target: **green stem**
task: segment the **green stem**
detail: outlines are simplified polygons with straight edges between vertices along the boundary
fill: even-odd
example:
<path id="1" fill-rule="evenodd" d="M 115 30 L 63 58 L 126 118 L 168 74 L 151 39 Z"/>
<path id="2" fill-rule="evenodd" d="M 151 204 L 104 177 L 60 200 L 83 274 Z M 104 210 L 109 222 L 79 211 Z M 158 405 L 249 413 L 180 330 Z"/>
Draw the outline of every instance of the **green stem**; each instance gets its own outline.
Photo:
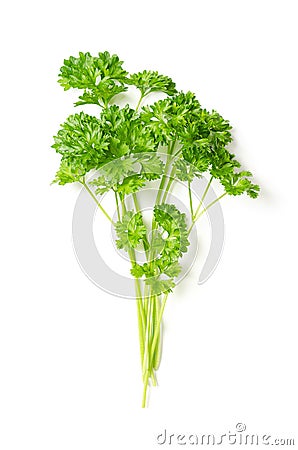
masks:
<path id="1" fill-rule="evenodd" d="M 146 316 L 147 319 L 146 324 L 145 341 L 145 345 L 143 361 L 143 378 L 145 397 L 146 397 L 147 388 L 150 377 L 151 378 L 153 387 L 157 385 L 157 381 L 155 376 L 154 369 L 152 363 L 152 359 L 151 344 L 152 340 L 155 330 L 155 315 L 156 311 L 155 306 L 155 295 L 150 294 L 147 300 L 148 302 L 148 310 Z M 144 400 L 143 403 L 144 406 Z"/>
<path id="2" fill-rule="evenodd" d="M 135 278 L 135 286 L 137 307 L 137 311 L 139 334 L 139 339 L 140 349 L 141 363 L 143 364 L 144 359 L 145 347 L 145 340 L 146 320 L 143 303 L 142 291 L 139 279 Z M 128 252 L 132 267 L 136 261 L 136 258 L 134 249 L 130 249 Z M 120 221 L 120 211 L 118 197 L 117 193 L 115 191 L 115 195 L 117 210 L 118 217 Z M 125 199 L 124 196 L 121 203 L 122 209 L 122 217 L 126 211 Z"/>
<path id="3" fill-rule="evenodd" d="M 146 317 L 147 317 L 146 326 L 145 343 L 145 347 L 143 363 L 143 374 L 144 380 L 147 373 L 149 373 L 150 363 L 150 321 L 152 304 L 151 299 L 151 295 L 148 301 L 148 309 Z"/>
<path id="4" fill-rule="evenodd" d="M 138 322 L 139 336 L 140 354 L 141 360 L 141 364 L 143 364 L 145 347 L 145 339 L 144 332 L 145 328 L 144 321 L 145 320 L 144 315 L 142 303 L 142 299 L 136 299 L 137 303 L 137 310 Z"/>
<path id="5" fill-rule="evenodd" d="M 182 149 L 180 148 L 173 154 L 173 158 L 174 158 L 181 153 Z"/>
<path id="6" fill-rule="evenodd" d="M 152 302 L 150 292 L 147 285 L 145 285 L 144 296 L 143 296 L 139 278 L 135 278 L 135 284 L 137 307 L 137 313 L 139 333 L 139 339 L 141 362 L 144 387 L 143 389 L 142 408 L 146 406 L 149 378 L 152 378 L 152 385 L 157 385 L 154 370 L 150 368 L 150 354 L 151 332 Z M 128 253 L 132 267 L 136 262 L 136 256 L 134 248 L 128 249 Z M 121 205 L 122 217 L 126 212 L 125 195 L 121 200 Z M 139 213 L 140 209 L 136 194 L 133 194 L 135 208 Z M 120 209 L 117 195 L 115 195 L 118 215 L 120 216 Z"/>
<path id="7" fill-rule="evenodd" d="M 165 295 L 161 306 L 158 297 L 152 294 L 150 286 L 145 283 L 144 294 L 142 303 L 143 313 L 143 320 L 141 316 L 141 311 L 138 310 L 139 324 L 143 330 L 139 331 L 141 346 L 143 381 L 144 385 L 143 389 L 142 408 L 146 406 L 149 381 L 151 377 L 152 384 L 156 386 L 155 368 L 158 368 L 161 354 L 161 325 L 162 317 L 166 302 L 167 294 Z M 171 174 L 166 186 L 165 191 L 163 191 L 168 177 L 168 173 L 171 161 L 171 156 L 174 150 L 175 144 L 175 140 L 168 145 L 168 152 L 165 167 L 165 171 L 160 182 L 155 204 L 158 205 L 163 194 L 162 202 L 165 201 L 169 190 L 173 181 L 174 168 L 172 168 Z M 133 192 L 133 199 L 136 212 L 140 211 L 137 195 Z M 148 241 L 148 253 L 146 252 L 147 260 L 149 264 L 153 256 L 153 249 L 149 247 Z M 156 225 L 153 218 L 152 227 L 152 231 L 156 229 Z M 126 210 L 124 202 L 122 202 L 122 212 Z M 141 98 L 136 108 L 140 106 Z M 143 242 L 145 251 L 146 251 L 145 244 L 147 243 Z"/>
<path id="8" fill-rule="evenodd" d="M 150 302 L 151 300 L 151 312 L 149 322 L 149 336 L 148 351 L 149 359 L 148 357 L 149 372 L 150 378 L 152 379 L 152 383 L 155 387 L 156 383 L 156 380 L 153 367 L 151 363 L 152 358 L 151 349 L 152 336 L 153 336 L 155 328 L 155 320 L 156 310 L 155 299 L 155 295 L 151 295 Z"/>
<path id="9" fill-rule="evenodd" d="M 159 296 L 156 296 L 155 301 L 155 314 L 154 318 L 155 322 L 154 325 L 154 329 L 158 329 L 159 328 L 159 331 L 155 350 L 153 355 L 152 356 L 152 365 L 155 370 L 157 370 L 160 364 L 161 354 L 161 339 L 162 325 L 161 323 L 159 327 L 158 325 L 158 319 L 160 312 L 160 301 Z"/>
<path id="10" fill-rule="evenodd" d="M 125 214 L 127 210 L 126 211 L 126 207 L 125 202 L 124 197 L 121 202 L 122 214 L 123 215 Z"/>
<path id="11" fill-rule="evenodd" d="M 169 176 L 168 184 L 167 185 L 162 199 L 161 203 L 165 203 L 171 186 L 174 181 L 175 181 L 174 176 L 176 169 L 176 167 L 173 167 Z"/>
<path id="12" fill-rule="evenodd" d="M 115 225 L 112 219 L 106 211 L 99 202 L 96 197 L 86 183 L 84 179 L 81 183 L 85 188 L 92 198 L 93 198 L 97 205 L 109 221 L 114 225 Z"/>
<path id="13" fill-rule="evenodd" d="M 157 381 L 155 373 L 153 368 L 151 368 L 150 375 L 152 382 L 152 384 L 154 387 L 157 386 Z"/>
<path id="14" fill-rule="evenodd" d="M 188 235 L 189 235 L 194 225 L 199 218 L 211 207 L 217 202 L 223 198 L 223 197 L 228 194 L 226 192 L 213 201 L 197 215 L 195 217 L 188 231 Z"/>
<path id="15" fill-rule="evenodd" d="M 148 262 L 149 256 L 149 244 L 147 236 L 143 239 L 142 240 L 143 246 L 146 256 Z M 139 204 L 136 193 L 134 193 L 132 194 L 135 207 L 137 212 L 141 212 Z"/>
<path id="16" fill-rule="evenodd" d="M 118 221 L 120 221 L 120 213 L 119 202 L 117 193 L 115 190 L 114 194 L 115 192 L 115 197 L 117 212 Z"/>
<path id="17" fill-rule="evenodd" d="M 149 287 L 146 283 L 144 289 L 144 312 L 146 317 L 147 317 L 148 311 L 149 292 Z"/>
<path id="18" fill-rule="evenodd" d="M 195 218 L 199 212 L 202 205 L 210 187 L 214 177 L 212 175 L 206 187 L 204 192 L 197 209 L 194 215 Z"/>
<path id="19" fill-rule="evenodd" d="M 145 375 L 144 384 L 143 393 L 142 404 L 142 408 L 144 408 L 146 407 L 147 399 L 147 392 L 149 377 L 149 371 L 147 371 Z"/>
<path id="20" fill-rule="evenodd" d="M 188 231 L 188 233 L 189 235 L 191 231 L 197 219 L 196 220 L 197 215 L 199 212 L 202 205 L 207 194 L 213 179 L 213 177 L 212 175 L 204 191 L 203 195 L 195 212 L 193 215 L 192 219 L 192 223 Z"/>
<path id="21" fill-rule="evenodd" d="M 155 350 L 158 339 L 160 332 L 160 328 L 162 320 L 163 314 L 166 304 L 168 296 L 168 292 L 164 297 L 161 305 L 160 310 L 158 315 L 155 329 L 151 346 L 151 356 L 153 355 Z"/>
<path id="22" fill-rule="evenodd" d="M 205 208 L 204 209 L 201 213 L 196 216 L 196 220 L 200 219 L 198 218 L 200 217 L 210 208 L 217 202 L 222 199 L 225 195 L 227 195 L 226 191 L 225 193 L 224 193 L 216 199 L 213 201 Z"/>
<path id="23" fill-rule="evenodd" d="M 168 176 L 167 174 L 171 160 L 171 156 L 174 149 L 175 143 L 175 141 L 171 141 L 173 142 L 168 145 L 168 150 L 166 162 L 164 171 L 164 175 L 162 176 L 157 195 L 155 204 L 158 205 L 160 201 L 161 196 L 163 193 L 163 189 Z"/>
<path id="24" fill-rule="evenodd" d="M 137 112 L 140 106 L 143 99 L 144 99 L 145 95 L 141 94 L 140 98 L 135 109 L 136 113 Z"/>
<path id="25" fill-rule="evenodd" d="M 168 144 L 168 150 L 166 162 L 164 171 L 164 175 L 162 176 L 157 195 L 156 197 L 155 206 L 159 204 L 163 191 L 164 186 L 167 179 L 167 174 L 168 170 L 171 160 L 171 156 L 175 147 L 175 145 L 176 141 L 171 141 L 173 142 Z M 153 216 L 152 222 L 151 233 L 152 231 L 152 236 L 151 245 L 153 240 L 154 232 L 155 228 L 156 230 L 156 224 Z M 153 260 L 152 256 L 153 252 L 152 250 L 152 246 L 151 246 L 149 254 L 149 263 Z M 168 185 L 164 194 L 165 195 L 167 194 L 169 187 Z"/>
<path id="26" fill-rule="evenodd" d="M 137 212 L 140 212 L 140 208 L 136 193 L 134 191 L 133 195 L 132 193 L 133 199 L 135 206 Z"/>
<path id="27" fill-rule="evenodd" d="M 193 221 L 195 216 L 194 217 L 193 204 L 192 200 L 191 183 L 189 179 L 188 181 L 188 190 L 189 196 L 190 208 L 192 221 Z"/>

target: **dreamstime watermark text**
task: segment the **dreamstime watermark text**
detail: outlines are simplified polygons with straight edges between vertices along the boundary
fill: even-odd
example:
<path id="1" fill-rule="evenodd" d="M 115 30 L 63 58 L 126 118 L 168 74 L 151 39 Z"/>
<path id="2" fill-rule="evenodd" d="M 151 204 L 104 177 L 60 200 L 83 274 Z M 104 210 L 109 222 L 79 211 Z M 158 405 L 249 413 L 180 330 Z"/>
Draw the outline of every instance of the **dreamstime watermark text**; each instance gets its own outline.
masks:
<path id="1" fill-rule="evenodd" d="M 251 433 L 246 431 L 246 426 L 244 423 L 238 422 L 233 431 L 229 431 L 225 433 L 176 433 L 165 429 L 156 437 L 158 446 L 175 446 L 179 445 L 184 446 L 218 446 L 222 445 L 247 446 L 295 446 L 295 439 L 292 437 L 277 437 L 270 433 Z"/>

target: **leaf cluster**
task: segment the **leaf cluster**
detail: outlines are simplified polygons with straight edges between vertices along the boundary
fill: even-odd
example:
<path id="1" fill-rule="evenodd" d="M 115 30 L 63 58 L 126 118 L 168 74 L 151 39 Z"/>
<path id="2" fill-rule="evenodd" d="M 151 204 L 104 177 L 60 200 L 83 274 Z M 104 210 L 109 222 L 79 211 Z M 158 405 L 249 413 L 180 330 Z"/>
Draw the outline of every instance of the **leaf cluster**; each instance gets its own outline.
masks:
<path id="1" fill-rule="evenodd" d="M 142 214 L 139 212 L 135 213 L 134 211 L 127 211 L 123 216 L 121 220 L 116 223 L 115 227 L 118 238 L 116 244 L 119 249 L 123 249 L 127 251 L 134 249 L 138 246 L 140 242 L 146 239 L 146 235 L 147 231 L 145 226 L 143 222 Z"/>
<path id="2" fill-rule="evenodd" d="M 80 52 L 78 57 L 71 56 L 68 60 L 66 58 L 63 65 L 60 69 L 58 81 L 65 90 L 75 88 L 83 90 L 83 94 L 79 95 L 79 101 L 75 102 L 75 106 L 90 104 L 95 104 L 107 107 L 110 101 L 117 95 L 126 92 L 129 85 L 133 85 L 139 89 L 143 98 L 153 92 L 162 92 L 168 95 L 172 95 L 176 93 L 175 83 L 167 76 L 160 74 L 156 71 L 146 71 L 132 74 L 128 77 L 128 72 L 123 69 L 122 62 L 117 55 L 111 55 L 108 51 L 98 53 L 98 56 L 93 56 L 88 52 L 86 53 Z"/>
<path id="3" fill-rule="evenodd" d="M 129 75 L 118 56 L 105 51 L 94 56 L 87 52 L 65 60 L 59 74 L 59 82 L 65 90 L 73 88 L 83 91 L 75 105 L 96 104 L 101 107 L 99 116 L 92 116 L 83 112 L 69 116 L 61 126 L 54 139 L 53 147 L 61 156 L 61 164 L 54 181 L 62 185 L 75 182 L 85 183 L 85 176 L 95 170 L 97 174 L 90 184 L 95 187 L 95 195 L 101 195 L 112 189 L 122 203 L 128 195 L 138 192 L 149 182 L 162 177 L 166 167 L 159 154 L 167 145 L 169 157 L 175 151 L 176 158 L 172 168 L 174 176 L 181 181 L 191 183 L 194 178 L 207 174 L 219 180 L 227 194 L 235 196 L 245 193 L 254 199 L 258 196 L 259 187 L 251 181 L 252 173 L 241 169 L 241 165 L 229 149 L 232 138 L 230 123 L 214 110 L 210 111 L 203 108 L 193 92 L 178 92 L 172 79 L 155 71 L 146 70 Z M 155 294 L 172 289 L 175 279 L 181 270 L 179 260 L 189 244 L 185 216 L 174 205 L 163 204 L 155 206 L 149 261 L 141 265 L 136 262 L 133 266 L 132 273 L 137 278 L 144 278 Z M 116 223 L 117 246 L 129 252 L 142 242 L 148 250 L 147 231 L 140 213 L 129 211 Z M 139 112 L 128 105 L 121 107 L 114 103 L 116 94 L 124 93 L 133 84 L 140 92 L 140 100 L 151 93 L 159 91 L 168 96 L 142 108 Z"/>
<path id="4" fill-rule="evenodd" d="M 108 155 L 109 145 L 108 135 L 104 134 L 100 122 L 97 118 L 81 112 L 81 113 L 69 116 L 66 121 L 62 124 L 60 129 L 54 139 L 54 143 L 52 146 L 62 157 L 62 165 L 64 168 L 66 163 L 72 173 L 78 170 L 84 175 L 92 169 L 98 168 L 105 162 Z M 56 175 L 59 181 L 61 166 Z"/>
<path id="5" fill-rule="evenodd" d="M 170 77 L 161 75 L 156 71 L 151 71 L 143 70 L 145 71 L 130 75 L 129 79 L 127 80 L 128 84 L 133 85 L 139 89 L 143 97 L 144 97 L 153 92 L 162 92 L 170 96 L 171 96 L 177 93 L 176 86 Z"/>
<path id="6" fill-rule="evenodd" d="M 89 104 L 107 105 L 110 100 L 116 95 L 128 90 L 125 84 L 127 72 L 122 67 L 123 61 L 120 61 L 118 55 L 111 55 L 106 51 L 94 57 L 88 52 L 86 53 L 80 52 L 78 58 L 71 56 L 68 60 L 64 60 L 64 65 L 61 67 L 58 81 L 65 90 L 72 88 L 84 89 L 83 94 L 79 97 L 80 101 L 75 104 L 76 106 L 80 105 Z"/>
<path id="7" fill-rule="evenodd" d="M 112 160 L 99 169 L 99 176 L 91 181 L 89 184 L 96 187 L 96 194 L 102 194 L 111 190 L 119 194 L 121 200 L 123 200 L 125 196 L 138 191 L 149 181 L 159 178 L 163 174 L 164 164 L 158 155 L 154 152 L 150 152 L 146 153 L 139 153 L 131 154 Z"/>
<path id="8" fill-rule="evenodd" d="M 65 162 L 73 173 L 78 169 L 83 176 L 93 169 L 97 170 L 104 166 L 105 190 L 97 193 L 103 193 L 112 188 L 115 184 L 122 183 L 125 177 L 129 177 L 133 175 L 142 175 L 127 180 L 125 193 L 128 194 L 128 187 L 134 185 L 131 192 L 135 192 L 138 177 L 140 188 L 144 185 L 143 181 L 156 179 L 160 177 L 164 166 L 160 158 L 156 153 L 157 146 L 152 137 L 150 129 L 144 124 L 139 116 L 128 105 L 121 109 L 117 104 L 102 110 L 99 118 L 87 114 L 83 112 L 69 116 L 63 124 L 54 139 L 53 147 L 62 157 L 61 163 L 65 168 Z M 55 176 L 58 183 L 61 171 L 60 169 Z M 132 167 L 135 162 L 139 164 L 136 168 Z M 68 178 L 68 182 L 74 182 L 73 178 Z M 104 182 L 102 176 L 99 181 Z"/>
<path id="9" fill-rule="evenodd" d="M 150 244 L 151 251 L 150 260 L 142 265 L 135 263 L 131 271 L 132 275 L 138 278 L 144 277 L 146 284 L 150 286 L 154 295 L 158 295 L 170 291 L 175 284 L 174 280 L 179 274 L 181 270 L 179 260 L 186 251 L 189 244 L 186 218 L 185 214 L 180 212 L 175 205 L 169 204 L 155 205 L 154 212 L 154 230 Z"/>
<path id="10" fill-rule="evenodd" d="M 181 259 L 188 249 L 189 243 L 188 236 L 196 221 L 216 200 L 212 202 L 200 213 L 200 208 L 213 179 L 219 180 L 226 194 L 237 196 L 245 193 L 252 198 L 257 198 L 260 187 L 251 181 L 252 173 L 243 169 L 229 147 L 232 141 L 231 124 L 216 111 L 203 108 L 193 92 L 179 92 L 171 78 L 150 69 L 130 74 L 123 68 L 123 63 L 118 56 L 105 51 L 93 56 L 89 53 L 80 52 L 77 57 L 70 56 L 61 67 L 58 80 L 64 90 L 75 89 L 80 92 L 75 106 L 98 105 L 100 110 L 96 116 L 82 112 L 70 115 L 60 127 L 56 135 L 52 146 L 61 157 L 61 163 L 53 182 L 61 185 L 80 182 L 96 202 L 108 220 L 115 226 L 117 248 L 126 251 L 131 262 L 131 274 L 135 277 L 141 357 L 144 383 L 143 401 L 142 406 L 146 406 L 146 391 L 149 380 L 156 384 L 154 371 L 158 368 L 161 352 L 160 323 L 167 295 L 162 299 L 158 297 L 172 291 L 181 272 Z M 167 196 L 175 178 L 187 184 L 192 223 L 188 226 L 186 216 L 175 205 L 166 203 Z M 160 179 L 154 207 L 151 227 L 145 224 L 136 194 L 149 183 Z M 190 183 L 206 174 L 209 181 L 198 208 L 194 209 Z M 116 202 L 118 220 L 116 224 L 96 198 L 111 190 Z M 123 107 L 117 106 L 117 100 L 126 98 L 125 93 L 132 86 L 138 88 L 140 97 L 134 110 L 128 103 Z M 141 108 L 143 99 L 156 91 L 163 93 L 161 99 Z M 137 256 L 142 247 L 147 261 L 141 264 Z M 136 211 L 128 209 L 130 194 Z"/>
<path id="11" fill-rule="evenodd" d="M 182 181 L 192 181 L 195 176 L 199 177 L 208 172 L 215 178 L 219 179 L 228 195 L 239 195 L 245 192 L 254 199 L 258 194 L 260 188 L 251 182 L 250 178 L 252 174 L 247 171 L 238 171 L 240 164 L 235 158 L 234 154 L 229 151 L 228 146 L 232 140 L 231 127 L 230 123 L 214 110 L 210 112 L 202 108 L 194 94 L 190 92 L 185 93 L 181 92 L 169 97 L 158 101 L 151 105 L 142 108 L 141 115 L 142 119 L 152 131 L 155 140 L 163 145 L 172 141 L 178 142 L 181 147 L 180 158 L 175 161 L 176 171 L 176 177 Z"/>

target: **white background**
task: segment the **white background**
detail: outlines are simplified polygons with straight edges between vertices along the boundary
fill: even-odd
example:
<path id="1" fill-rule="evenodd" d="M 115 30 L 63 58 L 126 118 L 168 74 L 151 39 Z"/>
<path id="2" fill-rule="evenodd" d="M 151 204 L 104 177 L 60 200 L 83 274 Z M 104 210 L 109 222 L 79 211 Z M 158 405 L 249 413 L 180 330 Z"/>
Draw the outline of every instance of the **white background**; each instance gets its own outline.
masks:
<path id="1" fill-rule="evenodd" d="M 295 1 L 128 1 L 104 2 L 99 0 L 38 2 L 30 0 L 5 2 L 1 14 L 1 260 L 2 267 L 0 333 L 0 450 L 157 449 L 156 436 L 166 428 L 170 433 L 229 433 L 239 421 L 247 424 L 247 432 L 297 438 L 297 190 L 297 18 Z M 243 165 L 253 172 L 262 189 L 260 199 L 226 198 L 222 203 L 226 227 L 225 249 L 217 270 L 206 284 L 197 286 L 197 273 L 192 274 L 171 297 L 165 313 L 165 337 L 163 361 L 159 373 L 159 387 L 151 392 L 149 409 L 140 409 L 141 385 L 135 303 L 102 293 L 81 271 L 73 253 L 71 237 L 72 212 L 78 191 L 75 187 L 49 186 L 59 162 L 51 144 L 60 123 L 73 111 L 73 98 L 55 82 L 63 59 L 82 51 L 96 52 L 105 50 L 118 54 L 130 72 L 151 68 L 173 77 L 179 89 L 195 91 L 205 108 L 215 108 L 232 122 L 235 141 L 234 149 Z"/>

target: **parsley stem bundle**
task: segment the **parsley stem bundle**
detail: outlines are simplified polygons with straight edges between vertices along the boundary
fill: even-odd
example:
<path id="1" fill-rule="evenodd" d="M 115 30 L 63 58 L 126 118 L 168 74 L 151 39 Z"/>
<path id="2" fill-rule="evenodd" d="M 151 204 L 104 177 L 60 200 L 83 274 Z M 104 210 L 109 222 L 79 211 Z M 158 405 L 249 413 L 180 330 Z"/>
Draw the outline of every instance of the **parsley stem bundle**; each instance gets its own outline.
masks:
<path id="1" fill-rule="evenodd" d="M 98 115 L 92 116 L 82 111 L 68 117 L 54 138 L 53 148 L 61 155 L 61 162 L 54 181 L 60 185 L 77 182 L 81 184 L 116 231 L 118 248 L 126 253 L 131 264 L 130 273 L 134 277 L 143 387 L 142 408 L 147 405 L 148 385 L 157 386 L 156 372 L 160 365 L 162 350 L 162 320 L 168 296 L 175 286 L 182 268 L 180 261 L 190 245 L 188 237 L 198 219 L 218 201 L 226 195 L 237 196 L 245 193 L 252 198 L 258 197 L 259 187 L 251 182 L 251 173 L 240 169 L 240 164 L 228 148 L 232 139 L 230 123 L 214 110 L 210 112 L 202 108 L 194 93 L 177 91 L 175 83 L 167 76 L 151 70 L 128 75 L 117 55 L 110 55 L 107 51 L 94 56 L 89 53 L 81 53 L 64 61 L 59 74 L 59 82 L 65 90 L 72 88 L 78 89 L 80 94 L 75 106 L 98 105 Z M 167 203 L 168 194 L 177 181 L 185 185 L 189 198 L 189 217 L 178 209 L 176 205 Z M 156 197 L 152 199 L 152 213 L 151 224 L 145 224 L 142 209 L 142 191 L 150 186 L 157 187 Z M 132 85 L 141 92 L 135 110 L 128 104 L 121 108 L 117 103 L 118 95 L 123 96 Z M 198 206 L 192 194 L 193 179 L 204 177 L 209 180 Z M 208 205 L 203 204 L 213 180 L 219 181 L 224 192 Z M 117 220 L 113 221 L 112 216 L 101 204 L 101 196 L 112 191 Z M 157 101 L 152 100 L 155 92 L 162 92 L 165 98 Z M 142 107 L 145 98 L 147 105 Z"/>

